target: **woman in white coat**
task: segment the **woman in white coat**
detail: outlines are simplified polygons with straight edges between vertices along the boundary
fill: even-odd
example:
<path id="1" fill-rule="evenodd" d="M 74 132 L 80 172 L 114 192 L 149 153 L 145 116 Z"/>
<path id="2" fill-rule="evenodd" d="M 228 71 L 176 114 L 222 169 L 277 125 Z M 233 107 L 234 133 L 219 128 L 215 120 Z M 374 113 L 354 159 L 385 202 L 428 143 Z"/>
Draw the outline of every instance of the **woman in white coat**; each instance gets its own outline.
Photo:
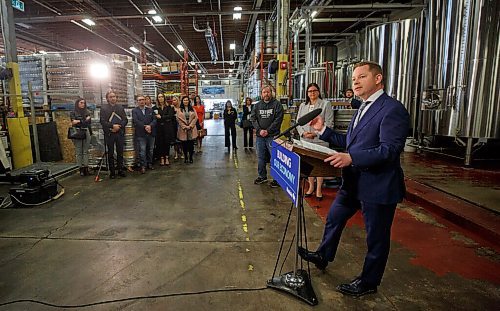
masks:
<path id="1" fill-rule="evenodd" d="M 321 115 L 325 123 L 325 125 L 331 128 L 333 127 L 333 110 L 331 104 L 327 101 L 322 99 L 319 86 L 315 83 L 310 83 L 307 88 L 306 102 L 301 104 L 298 111 L 297 119 L 313 110 L 320 108 L 322 109 Z M 297 127 L 298 132 L 300 135 L 301 140 L 305 140 L 309 142 L 329 147 L 328 143 L 320 140 L 314 129 L 307 124 L 306 125 Z M 312 196 L 315 190 L 316 200 L 321 201 L 323 197 L 322 192 L 323 177 L 316 177 L 316 190 L 314 186 L 314 177 L 308 177 L 309 188 L 305 192 L 306 197 Z"/>

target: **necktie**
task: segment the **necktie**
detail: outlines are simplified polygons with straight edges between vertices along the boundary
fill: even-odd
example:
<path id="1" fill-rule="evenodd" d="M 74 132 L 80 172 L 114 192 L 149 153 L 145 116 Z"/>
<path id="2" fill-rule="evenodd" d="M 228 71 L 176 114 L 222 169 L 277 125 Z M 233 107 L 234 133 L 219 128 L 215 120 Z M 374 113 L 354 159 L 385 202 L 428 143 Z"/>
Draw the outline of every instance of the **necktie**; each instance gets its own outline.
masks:
<path id="1" fill-rule="evenodd" d="M 365 101 L 367 102 L 363 102 L 359 108 L 356 117 L 353 128 L 355 128 L 359 122 L 361 118 L 363 110 L 367 107 L 366 106 L 370 104 L 372 102 L 370 101 Z"/>

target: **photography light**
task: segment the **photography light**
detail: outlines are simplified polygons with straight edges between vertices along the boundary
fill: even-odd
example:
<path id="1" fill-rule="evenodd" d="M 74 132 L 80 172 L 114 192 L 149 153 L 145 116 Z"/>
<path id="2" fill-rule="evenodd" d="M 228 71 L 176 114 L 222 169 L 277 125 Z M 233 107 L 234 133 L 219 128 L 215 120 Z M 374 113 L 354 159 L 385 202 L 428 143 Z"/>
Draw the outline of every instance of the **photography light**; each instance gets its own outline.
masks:
<path id="1" fill-rule="evenodd" d="M 103 63 L 92 63 L 90 66 L 90 73 L 91 77 L 101 80 L 107 78 L 109 74 L 109 70 L 107 65 Z"/>

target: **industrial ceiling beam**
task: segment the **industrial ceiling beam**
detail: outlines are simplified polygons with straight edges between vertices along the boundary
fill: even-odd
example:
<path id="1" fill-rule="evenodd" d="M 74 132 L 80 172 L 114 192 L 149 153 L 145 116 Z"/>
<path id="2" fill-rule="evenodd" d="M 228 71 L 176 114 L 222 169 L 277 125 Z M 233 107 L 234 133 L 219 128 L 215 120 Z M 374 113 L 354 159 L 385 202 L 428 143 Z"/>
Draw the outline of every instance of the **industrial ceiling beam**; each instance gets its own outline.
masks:
<path id="1" fill-rule="evenodd" d="M 35 23 L 46 23 L 65 22 L 73 20 L 81 20 L 87 18 L 89 18 L 95 21 L 102 20 L 108 20 L 115 19 L 113 20 L 130 19 L 142 19 L 147 18 L 152 16 L 148 14 L 122 15 L 109 15 L 98 13 L 102 15 L 100 16 L 85 15 L 79 14 L 71 15 L 67 15 L 45 16 L 37 17 L 15 18 L 15 22 L 18 23 L 34 24 Z M 209 11 L 205 12 L 194 12 L 172 13 L 154 14 L 163 17 L 186 17 L 209 16 L 219 16 L 217 15 L 225 16 L 230 15 L 232 16 L 233 12 L 220 12 Z M 252 14 L 258 15 L 259 14 L 269 14 L 273 11 L 263 10 L 258 11 L 241 11 L 241 13 L 245 15 Z"/>

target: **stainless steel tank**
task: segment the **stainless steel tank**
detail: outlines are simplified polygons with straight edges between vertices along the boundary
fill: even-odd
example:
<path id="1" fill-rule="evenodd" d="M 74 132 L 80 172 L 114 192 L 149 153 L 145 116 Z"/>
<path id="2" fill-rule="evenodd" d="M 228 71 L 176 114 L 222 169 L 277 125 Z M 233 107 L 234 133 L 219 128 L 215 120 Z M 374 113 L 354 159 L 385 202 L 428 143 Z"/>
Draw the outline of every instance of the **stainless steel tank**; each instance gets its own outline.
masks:
<path id="1" fill-rule="evenodd" d="M 321 96 L 324 98 L 332 98 L 334 93 L 334 87 L 336 82 L 334 75 L 334 71 L 330 69 L 328 73 L 328 80 L 326 74 L 326 67 L 314 67 L 310 69 L 310 76 L 309 83 L 317 83 L 320 88 Z M 305 74 L 303 70 L 294 75 L 294 88 L 293 95 L 294 99 L 303 99 L 305 102 L 306 96 L 306 89 L 307 85 L 305 85 Z"/>
<path id="2" fill-rule="evenodd" d="M 413 128 L 416 123 L 416 106 L 415 97 L 417 92 L 419 69 L 416 65 L 421 50 L 420 41 L 420 19 L 408 19 L 400 21 L 381 25 L 369 30 L 367 34 L 367 40 L 368 48 L 367 59 L 376 62 L 381 65 L 383 71 L 385 90 L 388 95 L 393 97 L 402 102 L 411 115 L 411 127 Z"/>
<path id="3" fill-rule="evenodd" d="M 267 20 L 266 23 L 266 28 L 265 47 L 265 53 L 267 54 L 271 54 L 273 53 L 274 39 L 274 24 L 272 20 Z"/>
<path id="4" fill-rule="evenodd" d="M 357 109 L 337 109 L 339 110 L 334 110 L 334 130 L 341 133 L 347 133 L 347 130 L 353 116 Z"/>
<path id="5" fill-rule="evenodd" d="M 261 46 L 262 48 L 264 42 L 265 28 L 265 21 L 261 20 L 257 20 L 256 22 L 255 31 L 255 55 L 256 57 L 260 56 L 261 52 Z"/>
<path id="6" fill-rule="evenodd" d="M 500 77 L 500 42 L 499 38 L 500 28 L 500 2 L 495 0 L 430 0 L 429 5 L 429 12 L 427 22 L 427 38 L 425 48 L 423 86 L 421 109 L 423 114 L 422 123 L 422 130 L 423 134 L 476 138 L 500 138 Z"/>

